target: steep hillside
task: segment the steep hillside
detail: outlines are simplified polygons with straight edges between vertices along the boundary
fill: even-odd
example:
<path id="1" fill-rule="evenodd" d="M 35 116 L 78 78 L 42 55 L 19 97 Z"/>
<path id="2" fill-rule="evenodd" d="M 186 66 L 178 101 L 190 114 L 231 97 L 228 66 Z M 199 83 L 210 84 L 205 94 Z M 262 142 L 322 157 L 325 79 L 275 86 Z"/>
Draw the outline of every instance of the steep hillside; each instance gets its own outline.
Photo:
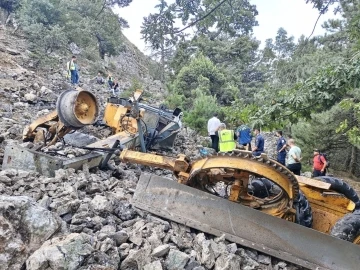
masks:
<path id="1" fill-rule="evenodd" d="M 55 54 L 42 56 L 45 60 L 39 66 L 39 56 L 30 51 L 28 41 L 19 33 L 13 36 L 13 28 L 0 26 L 0 94 L 1 98 L 0 113 L 4 123 L 0 126 L 1 141 L 7 138 L 20 139 L 23 127 L 35 119 L 40 111 L 44 109 L 54 109 L 57 96 L 63 91 L 72 87 L 66 78 L 66 63 L 71 55 L 59 55 Z M 99 98 L 101 109 L 110 93 L 107 85 L 97 85 L 92 79 L 100 72 L 105 76 L 110 73 L 119 83 L 122 92 L 135 85 L 146 91 L 150 103 L 158 104 L 162 102 L 164 90 L 160 81 L 154 80 L 150 72 L 154 64 L 124 37 L 123 48 L 119 56 L 100 60 L 95 56 L 94 60 L 84 57 L 81 52 L 77 55 L 80 68 L 80 87 L 94 93 Z M 0 152 L 0 160 L 2 155 Z"/>

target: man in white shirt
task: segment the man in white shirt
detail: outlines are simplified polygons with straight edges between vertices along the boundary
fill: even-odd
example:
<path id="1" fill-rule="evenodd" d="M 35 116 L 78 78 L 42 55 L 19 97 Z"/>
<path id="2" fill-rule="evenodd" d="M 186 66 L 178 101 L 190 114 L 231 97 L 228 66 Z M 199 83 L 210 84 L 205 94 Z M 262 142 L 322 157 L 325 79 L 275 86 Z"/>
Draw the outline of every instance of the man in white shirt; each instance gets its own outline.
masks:
<path id="1" fill-rule="evenodd" d="M 287 162 L 287 168 L 291 171 L 296 175 L 300 175 L 301 169 L 302 168 L 301 161 L 302 158 L 301 153 L 301 149 L 297 146 L 295 144 L 295 140 L 293 139 L 289 139 L 288 144 L 290 147 L 290 149 L 288 153 Z"/>
<path id="2" fill-rule="evenodd" d="M 218 114 L 216 113 L 215 112 L 212 118 L 208 120 L 208 133 L 211 138 L 212 144 L 212 148 L 217 152 L 218 152 L 218 148 L 219 138 L 216 134 L 215 132 L 217 131 L 221 123 L 219 119 L 217 118 Z"/>

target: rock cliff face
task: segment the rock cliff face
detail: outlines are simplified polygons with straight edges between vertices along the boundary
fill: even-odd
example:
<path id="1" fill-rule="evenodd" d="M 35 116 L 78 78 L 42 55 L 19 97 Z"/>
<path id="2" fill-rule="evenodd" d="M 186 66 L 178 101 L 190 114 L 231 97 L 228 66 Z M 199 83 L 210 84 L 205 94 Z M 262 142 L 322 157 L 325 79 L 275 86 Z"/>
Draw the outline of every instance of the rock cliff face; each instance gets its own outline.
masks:
<path id="1" fill-rule="evenodd" d="M 71 169 L 57 171 L 55 177 L 46 177 L 35 173 L 18 170 L 0 170 L 0 269 L 25 269 L 29 270 L 60 269 L 145 269 L 149 270 L 172 269 L 200 270 L 205 269 L 227 270 L 234 269 L 300 269 L 289 264 L 229 242 L 221 238 L 217 238 L 133 208 L 130 202 L 141 173 L 151 173 L 172 179 L 171 172 L 163 170 L 138 166 L 131 164 L 119 164 L 120 175 L 118 180 L 108 172 L 86 168 L 77 172 Z M 41 71 L 36 70 L 25 40 L 14 36 L 0 26 L 0 163 L 2 163 L 4 145 L 21 143 L 22 129 L 37 117 L 54 109 L 57 96 L 70 87 L 64 77 L 64 64 L 67 58 L 59 56 L 59 63 Z M 123 88 L 128 87 L 134 77 L 141 81 L 155 103 L 160 102 L 164 93 L 160 82 L 152 80 L 147 61 L 133 45 L 128 45 L 117 59 L 108 59 L 105 65 L 115 62 L 121 72 L 119 76 Z M 209 144 L 209 139 L 197 136 L 194 131 L 184 128 L 178 137 L 173 151 L 166 154 L 173 155 L 183 153 L 191 157 L 199 157 L 198 145 Z M 83 62 L 81 76 L 82 87 L 93 92 L 103 106 L 109 94 L 106 86 L 97 85 L 90 79 L 97 74 L 91 74 L 91 64 L 83 60 L 79 60 Z M 99 137 L 108 136 L 107 131 L 96 128 L 89 128 L 84 130 Z"/>

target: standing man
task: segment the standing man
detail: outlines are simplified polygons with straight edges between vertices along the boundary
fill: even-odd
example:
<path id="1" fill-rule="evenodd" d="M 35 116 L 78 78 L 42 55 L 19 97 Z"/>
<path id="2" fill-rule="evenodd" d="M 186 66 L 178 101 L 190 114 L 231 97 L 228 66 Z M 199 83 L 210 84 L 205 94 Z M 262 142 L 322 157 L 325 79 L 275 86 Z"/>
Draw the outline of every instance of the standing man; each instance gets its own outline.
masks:
<path id="1" fill-rule="evenodd" d="M 253 155 L 256 156 L 260 156 L 262 152 L 263 154 L 264 152 L 264 139 L 260 133 L 260 129 L 258 128 L 254 128 L 254 132 L 256 137 L 255 138 L 255 148 L 253 150 Z"/>
<path id="2" fill-rule="evenodd" d="M 109 74 L 108 77 L 108 84 L 111 90 L 113 88 L 114 84 L 114 80 L 111 74 Z"/>
<path id="3" fill-rule="evenodd" d="M 75 61 L 75 84 L 78 84 L 79 82 L 79 72 L 80 70 L 78 65 Z"/>
<path id="4" fill-rule="evenodd" d="M 75 65 L 77 58 L 76 60 L 76 56 L 73 55 L 70 61 L 68 62 L 67 63 L 67 67 L 68 75 L 70 75 L 72 84 L 76 84 L 77 83 L 78 75 L 77 77 L 76 63 Z"/>
<path id="5" fill-rule="evenodd" d="M 251 151 L 251 144 L 252 136 L 250 127 L 245 124 L 241 124 L 237 129 L 237 133 L 236 134 L 238 138 L 238 141 L 240 145 L 245 146 L 245 148 L 247 151 Z"/>
<path id="6" fill-rule="evenodd" d="M 290 147 L 290 149 L 288 153 L 287 166 L 287 168 L 291 171 L 296 175 L 300 175 L 301 169 L 301 158 L 302 160 L 301 153 L 301 149 L 297 146 L 295 144 L 295 140 L 293 139 L 289 139 L 288 144 Z"/>
<path id="7" fill-rule="evenodd" d="M 228 130 L 226 129 L 226 125 L 223 123 L 221 123 L 217 131 L 215 132 L 218 134 L 219 142 L 219 146 L 220 152 L 229 152 L 233 151 L 236 147 L 236 141 L 237 137 L 233 130 Z"/>
<path id="8" fill-rule="evenodd" d="M 208 133 L 211 138 L 212 144 L 212 148 L 217 152 L 218 152 L 218 148 L 219 138 L 215 133 L 218 129 L 220 125 L 220 120 L 216 117 L 218 117 L 218 113 L 214 113 L 212 118 L 208 120 L 208 126 L 207 124 L 208 132 Z"/>
<path id="9" fill-rule="evenodd" d="M 277 146 L 277 161 L 283 165 L 285 166 L 286 152 L 286 140 L 284 139 L 282 131 L 280 131 L 280 130 L 276 132 L 276 136 L 278 137 Z"/>
<path id="10" fill-rule="evenodd" d="M 313 177 L 321 176 L 325 176 L 326 172 L 327 161 L 323 155 L 320 155 L 320 153 L 319 149 L 314 149 L 313 168 Z"/>

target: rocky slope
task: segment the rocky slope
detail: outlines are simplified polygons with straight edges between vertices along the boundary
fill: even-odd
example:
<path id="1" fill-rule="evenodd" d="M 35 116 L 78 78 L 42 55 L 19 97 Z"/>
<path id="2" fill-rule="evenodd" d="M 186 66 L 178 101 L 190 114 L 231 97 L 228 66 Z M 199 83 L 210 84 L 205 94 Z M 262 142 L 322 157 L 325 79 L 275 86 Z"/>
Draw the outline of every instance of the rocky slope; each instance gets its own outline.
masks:
<path id="1" fill-rule="evenodd" d="M 234 269 L 301 269 L 297 267 L 227 241 L 223 237 L 218 238 L 160 218 L 134 208 L 130 203 L 140 174 L 145 172 L 172 178 L 171 172 L 129 164 L 119 164 L 120 179 L 112 177 L 110 172 L 85 169 L 77 172 L 71 169 L 57 171 L 55 177 L 45 177 L 36 173 L 10 169 L 0 171 L 0 269 L 25 269 L 29 270 L 52 269 L 143 269 L 150 270 L 171 269 L 175 270 L 184 269 L 190 270 L 213 269 L 217 270 Z M 45 72 L 40 72 L 36 70 L 25 40 L 14 36 L 0 26 L 0 152 L 0 160 L 2 164 L 2 152 L 6 144 L 20 143 L 23 128 L 38 116 L 54 109 L 57 95 L 70 87 L 64 79 L 63 68 L 66 58 L 59 56 L 59 63 Z M 128 86 L 132 77 L 137 76 L 156 100 L 162 95 L 161 84 L 152 80 L 144 65 L 139 64 L 140 55 L 131 58 L 131 54 L 138 54 L 135 48 L 129 46 L 117 60 L 123 71 L 131 70 L 132 76 L 123 76 L 122 85 Z M 183 153 L 192 157 L 199 156 L 197 146 L 208 139 L 199 137 L 192 131 L 185 128 L 181 133 L 171 154 Z M 108 95 L 107 88 L 91 83 L 90 63 L 83 59 L 83 69 L 81 75 L 82 87 L 93 92 L 103 105 Z M 100 137 L 108 135 L 95 128 L 85 130 Z"/>

